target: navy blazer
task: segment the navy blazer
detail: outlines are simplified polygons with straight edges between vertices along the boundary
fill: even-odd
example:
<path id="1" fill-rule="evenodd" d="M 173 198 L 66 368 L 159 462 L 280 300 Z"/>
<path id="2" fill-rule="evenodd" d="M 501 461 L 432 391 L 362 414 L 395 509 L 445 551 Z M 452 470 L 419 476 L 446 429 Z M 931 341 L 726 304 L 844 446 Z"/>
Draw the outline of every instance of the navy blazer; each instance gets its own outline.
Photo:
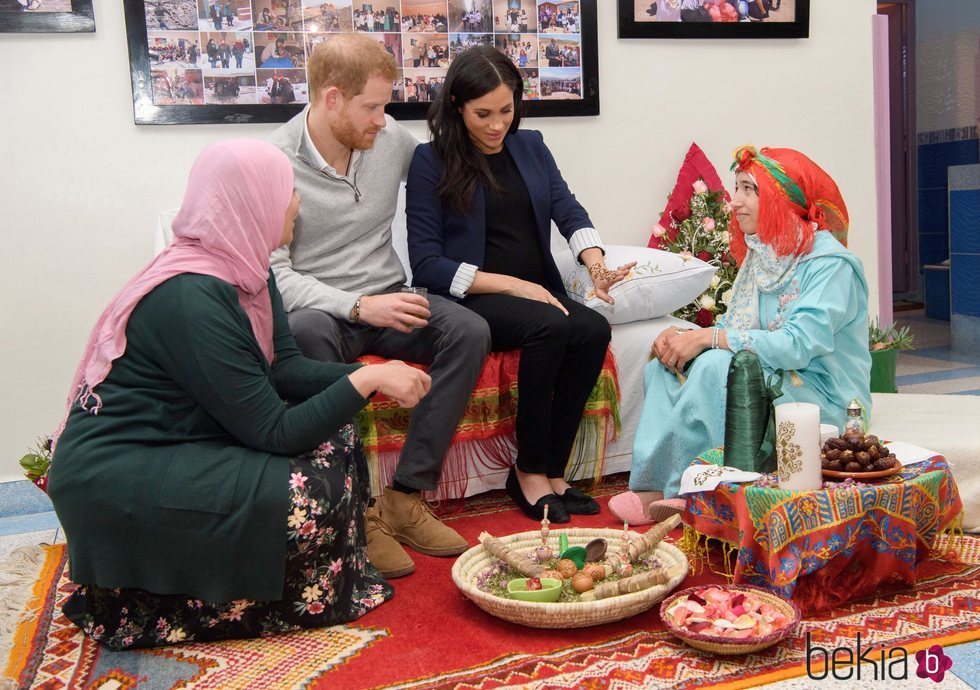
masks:
<path id="1" fill-rule="evenodd" d="M 466 217 L 460 214 L 438 197 L 437 188 L 441 173 L 441 166 L 431 142 L 417 146 L 408 176 L 406 204 L 408 249 L 414 284 L 451 299 L 457 299 L 448 293 L 461 262 L 482 268 L 484 262 L 486 219 L 484 187 L 479 185 L 474 195 L 472 211 Z M 565 289 L 551 252 L 551 223 L 553 219 L 561 233 L 568 240 L 578 229 L 594 227 L 587 213 L 568 188 L 540 132 L 531 130 L 519 130 L 506 136 L 504 142 L 524 181 L 533 207 L 538 237 L 543 253 L 548 289 L 565 296 Z"/>

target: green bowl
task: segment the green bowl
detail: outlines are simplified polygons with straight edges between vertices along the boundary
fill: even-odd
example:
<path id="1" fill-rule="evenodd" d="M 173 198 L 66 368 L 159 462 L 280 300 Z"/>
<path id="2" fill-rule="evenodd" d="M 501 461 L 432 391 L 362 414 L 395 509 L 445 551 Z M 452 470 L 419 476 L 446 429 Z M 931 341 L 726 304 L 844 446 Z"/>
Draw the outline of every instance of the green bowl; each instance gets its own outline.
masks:
<path id="1" fill-rule="evenodd" d="M 527 590 L 527 578 L 516 578 L 508 582 L 508 592 L 515 599 L 532 602 L 556 602 L 560 595 L 563 583 L 560 580 L 548 578 L 541 578 L 542 589 L 538 590 Z"/>

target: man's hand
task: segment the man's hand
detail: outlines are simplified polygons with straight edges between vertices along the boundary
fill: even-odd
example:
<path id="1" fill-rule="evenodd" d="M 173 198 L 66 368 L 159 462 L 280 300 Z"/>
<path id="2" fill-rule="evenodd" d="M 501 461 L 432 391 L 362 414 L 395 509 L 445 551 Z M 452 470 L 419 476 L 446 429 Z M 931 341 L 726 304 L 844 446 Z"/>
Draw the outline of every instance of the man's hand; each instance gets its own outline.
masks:
<path id="1" fill-rule="evenodd" d="M 431 314 L 428 308 L 429 304 L 427 299 L 417 294 L 398 292 L 371 296 L 366 295 L 361 297 L 360 310 L 360 321 L 376 327 L 383 327 L 392 328 L 403 333 L 409 333 L 414 329 L 425 327 Z"/>

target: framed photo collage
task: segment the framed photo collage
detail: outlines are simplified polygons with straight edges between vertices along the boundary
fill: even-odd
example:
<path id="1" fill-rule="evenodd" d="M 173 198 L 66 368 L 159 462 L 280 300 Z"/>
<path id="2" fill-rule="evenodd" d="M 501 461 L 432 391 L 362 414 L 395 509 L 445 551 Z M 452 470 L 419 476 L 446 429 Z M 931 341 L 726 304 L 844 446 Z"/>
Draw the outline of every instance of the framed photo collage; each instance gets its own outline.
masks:
<path id="1" fill-rule="evenodd" d="M 196 0 L 125 0 L 136 123 L 141 124 L 285 121 L 310 101 L 306 65 L 316 46 L 341 32 L 364 32 L 388 50 L 399 67 L 388 112 L 399 119 L 421 119 L 440 88 L 453 58 L 471 47 L 491 44 L 512 60 L 524 77 L 527 115 L 590 115 L 598 113 L 595 0 Z"/>

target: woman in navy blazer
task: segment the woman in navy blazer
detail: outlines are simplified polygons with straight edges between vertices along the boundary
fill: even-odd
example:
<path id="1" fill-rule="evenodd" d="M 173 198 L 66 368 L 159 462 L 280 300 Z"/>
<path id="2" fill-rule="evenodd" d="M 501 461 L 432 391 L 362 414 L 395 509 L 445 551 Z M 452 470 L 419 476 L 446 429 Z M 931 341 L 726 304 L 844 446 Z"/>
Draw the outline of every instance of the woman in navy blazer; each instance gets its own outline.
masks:
<path id="1" fill-rule="evenodd" d="M 611 303 L 607 289 L 624 277 L 633 264 L 611 271 L 604 264 L 602 243 L 588 215 L 569 190 L 539 132 L 518 130 L 524 81 L 514 64 L 491 46 L 468 49 L 453 60 L 443 86 L 427 117 L 433 141 L 417 148 L 409 173 L 407 188 L 408 245 L 414 283 L 459 302 L 484 317 L 490 326 L 494 351 L 522 349 L 518 378 L 517 459 L 507 478 L 507 491 L 528 516 L 540 521 L 547 504 L 551 522 L 569 522 L 569 513 L 594 514 L 600 509 L 596 501 L 565 482 L 564 473 L 586 402 L 600 372 L 610 338 L 610 326 L 600 314 L 568 298 L 550 251 L 551 224 L 553 220 L 579 260 L 589 268 L 598 296 Z"/>

